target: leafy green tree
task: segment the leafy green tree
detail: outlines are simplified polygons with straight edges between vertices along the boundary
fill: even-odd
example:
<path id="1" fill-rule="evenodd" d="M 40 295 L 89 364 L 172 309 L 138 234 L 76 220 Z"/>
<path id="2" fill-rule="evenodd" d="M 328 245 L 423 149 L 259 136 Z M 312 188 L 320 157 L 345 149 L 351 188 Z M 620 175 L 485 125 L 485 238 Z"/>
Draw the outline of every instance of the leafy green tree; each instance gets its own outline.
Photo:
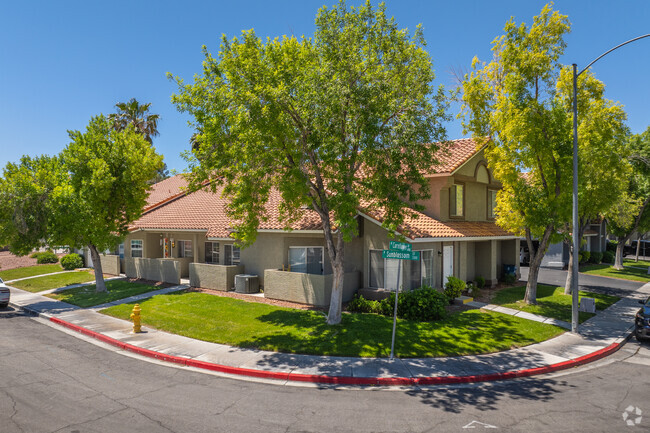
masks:
<path id="1" fill-rule="evenodd" d="M 557 87 L 561 66 L 558 60 L 565 48 L 564 36 L 570 29 L 568 18 L 546 5 L 530 27 L 523 23 L 517 26 L 511 18 L 504 28 L 505 34 L 493 41 L 493 60 L 489 63 L 480 63 L 476 57 L 472 65 L 472 70 L 463 83 L 463 107 L 469 117 L 464 123 L 467 130 L 471 131 L 478 141 L 487 143 L 485 154 L 495 176 L 504 186 L 497 195 L 497 224 L 513 233 L 525 236 L 530 253 L 530 267 L 525 298 L 526 303 L 535 304 L 538 272 L 541 262 L 550 242 L 561 241 L 559 230 L 571 217 L 571 189 L 572 131 L 563 97 Z M 539 246 L 535 248 L 533 239 L 539 239 Z"/>
<path id="2" fill-rule="evenodd" d="M 113 124 L 113 128 L 118 131 L 125 130 L 129 125 L 133 125 L 135 131 L 143 135 L 150 144 L 152 143 L 152 137 L 157 137 L 159 133 L 157 128 L 160 118 L 158 114 L 149 114 L 149 108 L 152 103 L 140 104 L 134 97 L 125 103 L 118 103 L 114 106 L 117 108 L 117 113 L 110 114 L 109 117 Z"/>
<path id="3" fill-rule="evenodd" d="M 313 38 L 285 37 L 262 42 L 252 30 L 243 32 L 241 38 L 223 39 L 219 55 L 216 59 L 204 48 L 203 74 L 188 86 L 178 77 L 179 92 L 171 98 L 178 108 L 192 114 L 197 132 L 190 158 L 194 186 L 208 179 L 213 189 L 220 185 L 229 201 L 228 214 L 237 222 L 235 236 L 244 247 L 254 242 L 260 222 L 267 218 L 265 205 L 273 188 L 281 193 L 280 218 L 287 226 L 298 217 L 306 206 L 318 213 L 322 224 L 326 248 L 333 270 L 333 284 L 328 324 L 340 323 L 344 267 L 345 245 L 358 233 L 357 216 L 360 206 L 385 213 L 383 224 L 392 234 L 408 213 L 412 204 L 429 195 L 428 185 L 422 174 L 434 165 L 437 146 L 421 144 L 444 140 L 446 133 L 440 121 L 446 118 L 444 94 L 431 86 L 434 75 L 420 26 L 412 35 L 398 28 L 394 18 L 387 18 L 384 3 L 374 9 L 369 2 L 357 8 L 349 8 L 341 1 L 336 7 L 319 9 L 316 19 L 316 30 Z"/>
<path id="4" fill-rule="evenodd" d="M 629 189 L 623 194 L 619 205 L 614 208 L 608 219 L 610 230 L 618 239 L 614 269 L 623 270 L 623 248 L 634 233 L 644 233 L 650 230 L 650 126 L 641 134 L 632 135 L 628 141 L 629 159 L 632 169 L 632 173 L 630 177 Z"/>
<path id="5" fill-rule="evenodd" d="M 9 246 L 11 252 L 17 255 L 25 255 L 29 253 L 35 248 L 52 244 L 49 227 L 51 223 L 52 203 L 51 199 L 56 190 L 67 181 L 68 177 L 60 157 L 41 156 L 34 158 L 23 156 L 18 164 L 8 163 L 3 171 L 3 175 L 0 179 L 0 244 Z"/>
<path id="6" fill-rule="evenodd" d="M 162 166 L 162 158 L 142 135 L 134 131 L 133 126 L 116 132 L 107 118 L 101 115 L 92 118 L 84 132 L 68 131 L 71 141 L 62 153 L 64 164 L 70 175 L 69 183 L 58 190 L 52 199 L 55 203 L 51 236 L 63 244 L 79 248 L 88 246 L 94 265 L 98 292 L 106 292 L 99 253 L 118 244 L 128 232 L 129 224 L 139 218 L 145 205 L 150 187 L 148 182 Z"/>
<path id="7" fill-rule="evenodd" d="M 632 168 L 628 162 L 627 130 L 624 124 L 626 115 L 621 105 L 604 98 L 604 84 L 593 76 L 590 72 L 586 71 L 578 78 L 578 162 L 578 198 L 579 224 L 577 232 L 581 244 L 586 229 L 591 222 L 607 214 L 626 193 Z M 573 102 L 573 76 L 571 68 L 562 69 L 557 87 L 558 96 L 564 103 L 565 111 L 571 114 Z M 573 244 L 568 233 L 575 234 L 571 224 L 567 223 L 565 233 L 570 244 L 569 270 L 565 285 L 565 295 L 572 292 Z M 573 122 L 572 115 L 567 115 L 567 122 Z"/>

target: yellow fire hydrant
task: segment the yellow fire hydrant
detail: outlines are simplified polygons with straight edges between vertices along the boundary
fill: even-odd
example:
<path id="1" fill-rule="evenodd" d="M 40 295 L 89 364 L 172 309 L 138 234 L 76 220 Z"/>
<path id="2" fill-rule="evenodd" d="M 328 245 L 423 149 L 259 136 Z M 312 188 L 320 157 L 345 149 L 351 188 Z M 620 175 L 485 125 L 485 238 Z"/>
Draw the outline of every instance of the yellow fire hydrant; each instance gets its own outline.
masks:
<path id="1" fill-rule="evenodd" d="M 141 310 L 139 304 L 135 304 L 135 305 L 130 316 L 130 317 L 133 321 L 133 332 L 136 333 L 141 333 L 141 319 L 140 314 Z"/>

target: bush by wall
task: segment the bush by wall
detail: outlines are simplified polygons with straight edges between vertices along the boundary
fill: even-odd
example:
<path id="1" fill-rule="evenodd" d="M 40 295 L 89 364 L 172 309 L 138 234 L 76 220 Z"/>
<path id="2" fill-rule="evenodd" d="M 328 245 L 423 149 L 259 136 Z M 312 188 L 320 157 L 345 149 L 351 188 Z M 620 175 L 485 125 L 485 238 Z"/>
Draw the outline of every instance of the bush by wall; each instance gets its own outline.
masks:
<path id="1" fill-rule="evenodd" d="M 38 254 L 36 258 L 38 264 L 57 263 L 59 260 L 57 255 L 52 252 L 43 252 Z"/>
<path id="2" fill-rule="evenodd" d="M 604 263 L 613 264 L 615 261 L 615 253 L 609 250 L 608 250 L 603 253 L 602 262 Z"/>
<path id="3" fill-rule="evenodd" d="M 586 263 L 589 261 L 591 254 L 589 251 L 580 251 L 579 254 L 579 263 L 581 264 Z"/>
<path id="4" fill-rule="evenodd" d="M 466 283 L 460 279 L 452 276 L 449 276 L 444 288 L 444 292 L 445 296 L 449 299 L 449 303 L 453 301 L 453 299 L 461 295 L 462 291 L 464 291 L 466 287 Z"/>
<path id="5" fill-rule="evenodd" d="M 430 287 L 423 287 L 412 291 L 400 292 L 398 300 L 398 305 L 397 316 L 403 319 L 415 321 L 429 321 L 438 320 L 445 317 L 446 313 L 445 307 L 448 303 L 447 296 Z M 395 297 L 394 291 L 386 298 L 380 301 L 369 300 L 357 295 L 348 303 L 347 310 L 351 312 L 380 314 L 386 316 L 392 316 L 394 311 Z"/>
<path id="6" fill-rule="evenodd" d="M 609 252 L 615 253 L 617 246 L 618 242 L 616 241 L 608 241 L 606 247 L 606 251 L 611 251 Z"/>
<path id="7" fill-rule="evenodd" d="M 475 279 L 476 285 L 478 289 L 482 289 L 485 285 L 485 278 L 481 276 L 477 276 Z"/>
<path id="8" fill-rule="evenodd" d="M 603 258 L 603 253 L 601 252 L 592 252 L 590 257 L 589 260 L 590 263 L 599 264 L 600 264 Z"/>
<path id="9" fill-rule="evenodd" d="M 84 266 L 83 258 L 79 254 L 73 253 L 65 256 L 61 258 L 61 265 L 64 269 L 69 270 L 73 270 L 77 268 L 80 268 Z"/>

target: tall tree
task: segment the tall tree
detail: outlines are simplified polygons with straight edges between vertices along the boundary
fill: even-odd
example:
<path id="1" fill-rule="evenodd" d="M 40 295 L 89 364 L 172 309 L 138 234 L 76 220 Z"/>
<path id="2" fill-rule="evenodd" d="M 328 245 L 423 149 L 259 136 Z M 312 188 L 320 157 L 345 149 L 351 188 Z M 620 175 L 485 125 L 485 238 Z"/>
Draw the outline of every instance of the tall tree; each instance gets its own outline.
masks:
<path id="1" fill-rule="evenodd" d="M 567 222 L 565 232 L 570 243 L 569 270 L 565 284 L 565 294 L 572 293 L 573 243 L 570 238 L 576 234 L 582 244 L 585 230 L 592 221 L 605 215 L 623 197 L 628 186 L 631 169 L 628 159 L 627 132 L 624 122 L 626 115 L 621 105 L 604 98 L 605 85 L 587 70 L 578 78 L 578 131 L 579 155 L 578 196 L 579 225 L 576 231 Z M 573 102 L 573 76 L 571 68 L 567 67 L 562 70 L 557 87 L 558 96 L 564 103 L 565 112 L 571 113 Z M 567 122 L 573 122 L 572 116 L 567 116 Z"/>
<path id="2" fill-rule="evenodd" d="M 642 134 L 632 135 L 628 142 L 630 156 L 629 160 L 632 166 L 632 171 L 628 191 L 623 195 L 619 206 L 615 207 L 608 220 L 611 232 L 617 236 L 618 240 L 614 268 L 623 270 L 623 246 L 627 243 L 634 233 L 644 233 L 650 230 L 650 126 Z"/>
<path id="3" fill-rule="evenodd" d="M 69 183 L 54 196 L 55 203 L 51 236 L 63 244 L 79 248 L 88 246 L 95 268 L 97 292 L 106 292 L 99 253 L 118 244 L 128 232 L 129 224 L 139 218 L 145 205 L 150 187 L 149 181 L 162 166 L 162 158 L 146 140 L 130 126 L 122 131 L 115 131 L 107 118 L 101 115 L 92 118 L 84 132 L 68 131 L 71 141 L 61 154 L 69 175 Z"/>
<path id="4" fill-rule="evenodd" d="M 235 235 L 244 247 L 254 242 L 260 221 L 266 218 L 265 204 L 273 187 L 281 193 L 281 218 L 288 226 L 307 205 L 320 216 L 328 255 L 333 268 L 333 286 L 327 322 L 332 325 L 340 322 L 344 268 L 345 245 L 358 233 L 357 212 L 362 204 L 385 212 L 384 226 L 392 233 L 409 213 L 411 204 L 429 195 L 428 185 L 422 174 L 434 165 L 436 146 L 421 144 L 445 140 L 445 131 L 440 121 L 446 118 L 444 94 L 432 88 L 433 71 L 420 26 L 412 35 L 398 28 L 394 19 L 387 17 L 384 3 L 374 9 L 368 0 L 363 6 L 349 8 L 342 2 L 330 9 L 323 7 L 317 14 L 314 38 L 285 37 L 262 42 L 252 30 L 243 32 L 241 38 L 223 39 L 218 57 L 214 58 L 204 47 L 203 74 L 188 86 L 176 77 L 180 92 L 171 98 L 181 111 L 187 111 L 193 116 L 198 134 L 190 158 L 194 185 L 208 180 L 213 188 L 224 184 L 224 195 L 231 201 L 227 212 L 237 223 Z"/>
<path id="5" fill-rule="evenodd" d="M 568 18 L 546 5 L 530 27 L 525 24 L 516 25 L 512 17 L 506 24 L 504 34 L 493 41 L 493 60 L 486 64 L 474 59 L 471 72 L 463 83 L 463 97 L 464 109 L 469 116 L 464 126 L 481 142 L 488 142 L 485 154 L 495 176 L 504 186 L 497 196 L 497 223 L 513 233 L 524 235 L 530 252 L 530 267 L 524 302 L 535 305 L 538 271 L 549 243 L 561 240 L 559 231 L 570 218 L 571 200 L 571 186 L 572 132 L 563 98 L 558 93 L 557 85 L 561 69 L 559 59 L 565 48 L 564 36 L 571 30 Z M 533 242 L 534 238 L 540 241 L 536 249 Z"/>
<path id="6" fill-rule="evenodd" d="M 135 131 L 143 135 L 150 144 L 152 143 L 152 138 L 160 135 L 157 128 L 160 118 L 158 114 L 149 114 L 149 108 L 152 103 L 140 104 L 134 97 L 125 103 L 118 103 L 114 106 L 117 108 L 117 113 L 110 114 L 109 118 L 112 122 L 114 129 L 118 131 L 125 130 L 129 125 L 133 125 Z"/>
<path id="7" fill-rule="evenodd" d="M 23 156 L 19 163 L 8 163 L 3 171 L 3 175 L 0 179 L 0 244 L 9 246 L 11 252 L 17 255 L 25 255 L 29 253 L 35 248 L 53 244 L 50 231 L 51 217 L 53 211 L 52 198 L 56 190 L 67 182 L 68 176 L 60 157 L 43 156 L 32 158 L 28 156 Z"/>

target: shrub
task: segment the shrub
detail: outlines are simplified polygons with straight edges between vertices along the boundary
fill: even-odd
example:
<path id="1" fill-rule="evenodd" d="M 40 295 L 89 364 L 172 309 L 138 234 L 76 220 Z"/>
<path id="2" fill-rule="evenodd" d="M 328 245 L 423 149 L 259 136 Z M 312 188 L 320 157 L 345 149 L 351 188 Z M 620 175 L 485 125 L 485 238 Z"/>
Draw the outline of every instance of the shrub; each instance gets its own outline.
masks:
<path id="1" fill-rule="evenodd" d="M 480 290 L 477 285 L 476 285 L 472 283 L 468 283 L 467 285 L 467 289 L 466 289 L 469 296 L 473 297 L 477 297 L 479 295 L 480 291 Z"/>
<path id="2" fill-rule="evenodd" d="M 61 265 L 64 269 L 68 270 L 72 270 L 78 268 L 80 268 L 84 266 L 83 258 L 79 254 L 73 253 L 65 256 L 61 258 Z"/>
<path id="3" fill-rule="evenodd" d="M 58 256 L 52 252 L 42 252 L 41 254 L 40 252 L 36 258 L 38 264 L 55 263 L 59 262 Z"/>
<path id="4" fill-rule="evenodd" d="M 505 283 L 511 285 L 515 283 L 517 279 L 515 274 L 513 274 L 507 273 L 509 274 L 505 274 L 503 279 Z"/>
<path id="5" fill-rule="evenodd" d="M 429 321 L 438 320 L 445 317 L 446 312 L 445 307 L 448 303 L 447 297 L 433 288 L 427 286 L 407 292 L 401 293 L 398 299 L 398 317 L 408 320 L 417 321 Z"/>
<path id="6" fill-rule="evenodd" d="M 379 310 L 377 305 L 379 301 L 368 300 L 359 295 L 355 295 L 353 299 L 347 304 L 347 310 L 351 312 L 360 313 L 375 313 Z"/>
<path id="7" fill-rule="evenodd" d="M 465 282 L 453 276 L 449 276 L 444 288 L 444 294 L 448 299 L 450 303 L 461 294 L 463 290 L 465 290 L 466 286 Z"/>
<path id="8" fill-rule="evenodd" d="M 478 289 L 482 289 L 485 285 L 485 278 L 481 276 L 477 276 L 475 279 L 476 281 L 476 285 Z"/>
<path id="9" fill-rule="evenodd" d="M 615 253 L 617 246 L 618 242 L 616 241 L 608 241 L 606 247 L 606 251 L 613 252 L 611 253 Z"/>
<path id="10" fill-rule="evenodd" d="M 581 264 L 585 263 L 589 261 L 591 255 L 589 251 L 581 251 L 579 254 L 579 263 Z"/>
<path id="11" fill-rule="evenodd" d="M 615 255 L 613 251 L 608 250 L 603 253 L 602 262 L 604 263 L 613 264 L 615 261 Z"/>
<path id="12" fill-rule="evenodd" d="M 590 257 L 589 260 L 590 263 L 598 264 L 601 263 L 601 262 L 603 258 L 603 253 L 601 252 L 592 252 Z"/>
<path id="13" fill-rule="evenodd" d="M 33 253 L 28 257 L 33 258 L 37 259 L 40 256 L 41 252 L 35 252 Z"/>

